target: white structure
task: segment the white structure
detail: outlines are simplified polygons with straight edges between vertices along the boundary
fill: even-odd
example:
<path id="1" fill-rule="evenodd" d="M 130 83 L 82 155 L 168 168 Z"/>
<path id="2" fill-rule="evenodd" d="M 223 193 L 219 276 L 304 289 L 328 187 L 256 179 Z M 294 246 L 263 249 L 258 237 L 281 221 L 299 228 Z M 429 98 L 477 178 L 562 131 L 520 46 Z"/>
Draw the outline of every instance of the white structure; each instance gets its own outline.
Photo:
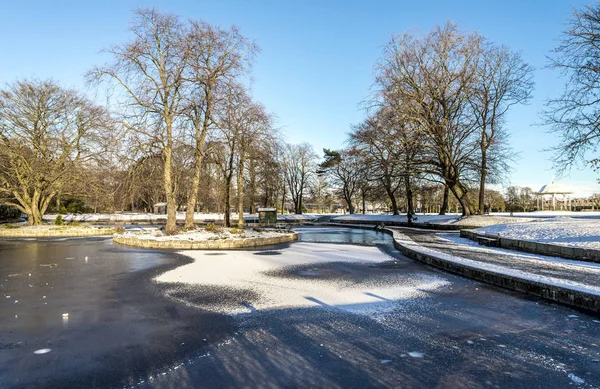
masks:
<path id="1" fill-rule="evenodd" d="M 571 200 L 570 196 L 573 192 L 567 188 L 561 185 L 557 184 L 553 180 L 551 184 L 547 184 L 543 186 L 537 193 L 536 191 L 538 209 L 544 210 L 544 205 L 547 196 L 551 196 L 552 206 L 551 210 L 556 210 L 557 206 L 557 195 L 561 195 L 563 197 L 558 199 L 559 203 L 559 208 L 563 210 L 571 210 Z"/>
<path id="2" fill-rule="evenodd" d="M 159 203 L 153 204 L 154 214 L 161 215 L 167 214 L 167 204 L 166 202 L 163 202 Z"/>

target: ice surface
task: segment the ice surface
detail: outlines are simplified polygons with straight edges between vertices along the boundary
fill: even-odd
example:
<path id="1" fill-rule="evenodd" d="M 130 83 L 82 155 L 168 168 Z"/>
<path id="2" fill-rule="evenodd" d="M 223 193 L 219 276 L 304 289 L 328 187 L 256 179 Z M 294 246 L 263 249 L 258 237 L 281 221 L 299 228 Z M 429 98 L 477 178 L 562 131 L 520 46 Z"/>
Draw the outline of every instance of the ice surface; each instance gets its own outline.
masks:
<path id="1" fill-rule="evenodd" d="M 278 255 L 254 255 L 256 251 L 219 251 L 227 255 L 216 256 L 206 255 L 206 252 L 184 251 L 180 253 L 191 257 L 196 261 L 160 275 L 155 280 L 161 283 L 179 283 L 223 287 L 241 290 L 249 290 L 260 297 L 255 301 L 234 307 L 216 304 L 207 308 L 228 313 L 249 313 L 248 304 L 255 310 L 320 306 L 344 310 L 360 314 L 373 315 L 393 309 L 396 303 L 410 301 L 414 303 L 426 299 L 430 292 L 450 283 L 445 278 L 421 273 L 406 275 L 395 272 L 384 279 L 369 279 L 362 282 L 350 282 L 340 278 L 327 279 L 311 276 L 300 276 L 288 277 L 272 276 L 273 272 L 292 269 L 296 266 L 309 266 L 313 269 L 326 267 L 328 263 L 348 263 L 366 265 L 392 260 L 376 247 L 344 245 L 342 250 L 340 244 L 297 242 L 287 248 L 277 251 Z"/>

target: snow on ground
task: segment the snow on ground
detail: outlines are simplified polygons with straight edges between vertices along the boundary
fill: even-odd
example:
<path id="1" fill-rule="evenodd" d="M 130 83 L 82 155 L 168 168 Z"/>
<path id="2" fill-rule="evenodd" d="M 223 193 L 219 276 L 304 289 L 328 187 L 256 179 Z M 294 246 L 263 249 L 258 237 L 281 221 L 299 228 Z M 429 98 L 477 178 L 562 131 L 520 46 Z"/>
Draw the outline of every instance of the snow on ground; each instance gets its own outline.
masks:
<path id="1" fill-rule="evenodd" d="M 9 226 L 5 225 L 0 225 L 0 229 L 4 229 L 9 230 L 15 228 L 22 230 L 29 231 L 42 231 L 47 230 L 51 231 L 54 230 L 69 231 L 96 230 L 112 230 L 112 227 L 100 226 L 89 226 L 87 225 L 77 226 L 65 224 L 66 225 L 39 225 L 29 226 L 24 223 L 14 223 Z"/>
<path id="2" fill-rule="evenodd" d="M 271 309 L 322 306 L 331 306 L 356 313 L 371 315 L 388 312 L 401 302 L 412 303 L 426 299 L 429 292 L 448 284 L 447 280 L 441 277 L 422 274 L 403 275 L 399 272 L 389 273 L 386 277 L 366 279 L 359 282 L 338 277 L 334 279 L 317 277 L 321 271 L 327 273 L 328 263 L 344 263 L 364 265 L 393 260 L 375 247 L 303 242 L 297 242 L 287 248 L 275 251 L 266 251 L 267 255 L 254 251 L 221 251 L 221 256 L 197 251 L 185 251 L 179 252 L 193 258 L 194 262 L 158 276 L 155 280 L 161 283 L 181 283 L 199 286 L 218 287 L 247 291 L 259 296 L 256 301 L 226 305 L 218 301 L 209 307 L 202 304 L 202 308 L 232 314 Z"/>
<path id="3" fill-rule="evenodd" d="M 485 226 L 495 224 L 530 221 L 563 216 L 568 216 L 573 218 L 600 219 L 600 212 L 540 211 L 542 212 L 515 213 L 511 217 L 509 213 L 494 213 L 490 215 L 475 215 L 463 218 L 457 213 L 444 215 L 430 214 L 417 214 L 415 223 L 451 224 L 475 226 Z M 63 220 L 68 221 L 91 222 L 122 222 L 126 223 L 143 222 L 162 222 L 166 221 L 166 215 L 160 215 L 149 213 L 130 213 L 124 212 L 112 214 L 103 213 L 89 214 L 71 214 L 63 215 Z M 389 222 L 394 221 L 407 222 L 406 215 L 372 214 L 354 214 L 350 215 L 330 214 L 312 214 L 308 213 L 303 215 L 287 214 L 277 214 L 278 221 L 307 221 L 316 219 L 323 216 L 332 216 L 333 221 L 345 220 L 354 222 L 367 221 Z M 204 221 L 222 221 L 224 217 L 222 213 L 194 213 L 194 220 L 199 222 Z M 256 221 L 259 217 L 255 214 L 245 214 L 244 219 L 248 221 Z M 44 221 L 54 221 L 58 214 L 48 214 L 43 216 Z M 185 212 L 177 212 L 177 220 L 181 221 L 185 220 Z M 237 214 L 233 214 L 231 220 L 237 220 Z"/>
<path id="4" fill-rule="evenodd" d="M 332 222 L 341 221 L 349 221 L 359 223 L 362 221 L 393 222 L 407 222 L 407 218 L 406 214 L 397 215 L 383 214 L 353 214 L 349 215 L 339 215 L 331 219 Z M 446 223 L 453 222 L 460 218 L 460 214 L 451 214 L 443 215 L 431 214 L 423 215 L 419 214 L 418 213 L 416 223 Z"/>
<path id="5" fill-rule="evenodd" d="M 514 269 L 504 266 L 486 263 L 457 256 L 445 253 L 420 245 L 404 234 L 394 231 L 394 239 L 400 244 L 414 251 L 435 256 L 443 260 L 454 263 L 485 271 L 509 276 L 541 283 L 565 288 L 593 294 L 600 296 L 600 286 L 584 284 L 578 282 L 524 272 L 521 270 Z"/>
<path id="6" fill-rule="evenodd" d="M 502 223 L 510 223 L 537 220 L 534 218 L 521 218 L 511 217 L 507 215 L 475 215 L 467 217 L 463 217 L 459 214 L 449 214 L 445 215 L 429 214 L 423 215 L 418 213 L 413 220 L 415 224 L 423 224 L 423 223 L 472 226 L 484 226 Z M 351 215 L 340 216 L 332 218 L 332 222 L 341 221 L 350 221 L 358 224 L 362 221 L 393 222 L 407 222 L 407 217 L 405 214 L 401 215 L 370 215 L 355 214 Z"/>
<path id="7" fill-rule="evenodd" d="M 459 237 L 455 234 L 437 234 L 438 237 L 461 247 L 467 246 L 469 250 L 475 253 L 480 253 L 485 254 L 489 253 L 496 254 L 505 254 L 523 261 L 524 262 L 529 262 L 533 265 L 540 266 L 548 265 L 549 261 L 554 268 L 562 268 L 566 272 L 575 269 L 579 271 L 585 271 L 598 276 L 598 281 L 600 286 L 600 263 L 580 261 L 536 254 L 527 253 L 506 249 L 482 246 L 475 242 L 466 238 Z"/>
<path id="8" fill-rule="evenodd" d="M 247 238 L 267 238 L 279 236 L 286 231 L 264 230 L 257 231 L 251 228 L 245 229 L 239 229 L 217 228 L 215 232 L 209 231 L 204 229 L 200 229 L 184 232 L 169 236 L 165 235 L 158 229 L 140 232 L 133 230 L 129 230 L 120 236 L 129 237 L 134 237 L 145 240 L 168 241 L 176 241 L 180 240 L 193 241 L 202 241 L 222 239 L 226 239 L 235 240 Z"/>
<path id="9" fill-rule="evenodd" d="M 94 222 L 161 222 L 166 221 L 167 215 L 162 215 L 150 213 L 117 213 L 113 214 L 101 213 L 93 214 L 71 214 L 63 215 L 63 221 Z M 305 214 L 301 215 L 289 214 L 278 214 L 278 220 L 287 221 L 311 220 L 326 214 Z M 194 213 L 194 221 L 222 221 L 225 216 L 221 213 Z M 43 216 L 43 220 L 48 221 L 54 221 L 58 214 L 47 214 Z M 254 214 L 245 214 L 244 219 L 250 221 L 258 220 L 258 216 Z M 179 221 L 185 220 L 185 212 L 179 212 L 175 215 Z M 237 220 L 237 214 L 231 215 L 231 220 Z"/>
<path id="10" fill-rule="evenodd" d="M 566 217 L 555 217 L 555 218 L 537 222 L 502 224 L 479 228 L 474 231 L 496 236 L 499 234 L 501 237 L 567 246 L 594 249 L 600 249 L 600 220 L 586 219 L 573 219 Z"/>
<path id="11" fill-rule="evenodd" d="M 533 212 L 515 212 L 512 217 L 519 218 L 553 218 L 563 216 L 567 216 L 573 218 L 596 219 L 600 219 L 600 212 L 582 211 L 583 212 L 563 211 L 537 211 Z M 503 213 L 493 213 L 492 216 L 510 216 L 510 212 L 505 212 Z"/>

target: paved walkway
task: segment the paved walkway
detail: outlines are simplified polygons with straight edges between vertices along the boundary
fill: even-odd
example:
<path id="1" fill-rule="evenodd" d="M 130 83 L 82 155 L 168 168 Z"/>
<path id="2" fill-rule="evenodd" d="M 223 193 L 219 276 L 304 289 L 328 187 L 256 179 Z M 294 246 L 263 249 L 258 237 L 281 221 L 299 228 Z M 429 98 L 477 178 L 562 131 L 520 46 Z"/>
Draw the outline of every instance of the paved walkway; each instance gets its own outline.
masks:
<path id="1" fill-rule="evenodd" d="M 486 264 L 490 264 L 528 273 L 532 275 L 550 277 L 566 280 L 598 288 L 600 287 L 600 264 L 525 253 L 511 250 L 481 246 L 471 240 L 457 236 L 456 234 L 423 232 L 417 230 L 398 228 L 397 230 L 408 236 L 417 243 L 425 247 L 441 252 L 480 262 Z"/>

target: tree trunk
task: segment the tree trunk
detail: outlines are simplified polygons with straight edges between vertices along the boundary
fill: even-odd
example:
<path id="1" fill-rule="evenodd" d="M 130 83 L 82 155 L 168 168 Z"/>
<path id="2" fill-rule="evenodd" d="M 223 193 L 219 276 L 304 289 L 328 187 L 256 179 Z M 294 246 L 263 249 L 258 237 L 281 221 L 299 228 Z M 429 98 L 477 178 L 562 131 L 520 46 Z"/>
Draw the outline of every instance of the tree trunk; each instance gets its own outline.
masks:
<path id="1" fill-rule="evenodd" d="M 256 180 L 255 159 L 253 158 L 250 159 L 249 172 L 249 176 L 250 180 L 249 185 L 250 192 L 249 194 L 250 202 L 249 206 L 250 206 L 249 210 L 251 214 L 255 214 L 255 208 L 256 186 Z"/>
<path id="2" fill-rule="evenodd" d="M 459 183 L 453 183 L 449 185 L 449 188 L 455 196 L 459 203 L 461 207 L 462 211 L 462 216 L 468 216 L 472 215 L 472 211 L 469 204 L 468 199 L 468 193 L 465 187 Z"/>
<path id="3" fill-rule="evenodd" d="M 241 150 L 240 160 L 238 165 L 237 184 L 238 197 L 237 201 L 238 203 L 238 228 L 244 228 L 243 207 L 244 203 L 243 192 L 243 174 L 244 170 L 245 158 Z"/>
<path id="4" fill-rule="evenodd" d="M 193 181 L 189 192 L 186 213 L 185 224 L 184 228 L 189 229 L 194 229 L 194 214 L 196 206 L 199 188 L 202 167 L 203 151 L 205 141 L 209 127 L 212 113 L 212 97 L 213 83 L 209 82 L 205 87 L 206 112 L 205 112 L 201 128 L 196 121 L 195 124 L 195 138 L 196 142 L 195 149 L 195 161 Z"/>
<path id="5" fill-rule="evenodd" d="M 407 214 L 411 215 L 415 214 L 414 213 L 413 194 L 409 176 L 405 176 L 405 187 L 407 202 Z"/>
<path id="6" fill-rule="evenodd" d="M 483 215 L 485 212 L 485 185 L 487 173 L 487 151 L 482 148 L 481 172 L 479 192 L 479 214 Z"/>
<path id="7" fill-rule="evenodd" d="M 302 205 L 303 191 L 300 191 L 300 192 L 296 200 L 296 207 L 295 214 L 302 214 Z"/>
<path id="8" fill-rule="evenodd" d="M 440 209 L 439 215 L 445 215 L 448 210 L 449 202 L 449 190 L 448 185 L 444 185 L 443 196 L 442 203 Z"/>
<path id="9" fill-rule="evenodd" d="M 176 218 L 176 197 L 174 191 L 172 180 L 172 150 L 173 146 L 172 135 L 172 124 L 168 119 L 166 123 L 167 137 L 167 144 L 164 150 L 164 188 L 166 197 L 167 209 L 167 220 L 165 230 L 166 235 L 173 235 L 177 233 Z"/>
<path id="10" fill-rule="evenodd" d="M 366 212 L 366 195 L 364 189 L 361 189 L 362 203 L 362 214 L 364 215 Z"/>
<path id="11" fill-rule="evenodd" d="M 188 197 L 186 212 L 185 222 L 184 229 L 192 229 L 195 227 L 194 222 L 194 216 L 197 200 L 200 182 L 201 172 L 202 156 L 199 152 L 199 150 L 196 150 L 196 159 L 194 169 L 194 175 L 192 181 L 192 185 L 189 192 Z"/>
<path id="12" fill-rule="evenodd" d="M 355 212 L 353 204 L 351 197 L 350 199 L 346 194 L 345 198 L 345 202 L 346 200 L 348 206 L 349 214 L 354 214 Z"/>
<path id="13" fill-rule="evenodd" d="M 282 197 L 281 209 L 281 213 L 283 214 L 285 209 L 285 205 L 286 191 L 286 187 L 284 183 Z"/>
<path id="14" fill-rule="evenodd" d="M 348 206 L 349 214 L 354 214 L 354 206 L 353 206 L 351 194 L 349 192 L 346 186 L 344 184 L 343 195 L 344 193 L 344 198 Z"/>
<path id="15" fill-rule="evenodd" d="M 40 225 L 42 224 L 42 218 L 40 213 L 38 209 L 33 209 L 28 213 L 27 214 L 28 218 L 28 222 L 27 224 L 31 226 Z"/>
<path id="16" fill-rule="evenodd" d="M 399 215 L 399 211 L 397 201 L 394 195 L 394 194 L 388 186 L 386 185 L 385 189 L 388 196 L 390 200 L 391 204 L 392 211 L 393 215 Z"/>
<path id="17" fill-rule="evenodd" d="M 224 224 L 227 228 L 231 226 L 230 219 L 231 206 L 230 201 L 231 178 L 231 174 L 228 174 L 228 176 L 225 181 L 224 207 Z"/>

